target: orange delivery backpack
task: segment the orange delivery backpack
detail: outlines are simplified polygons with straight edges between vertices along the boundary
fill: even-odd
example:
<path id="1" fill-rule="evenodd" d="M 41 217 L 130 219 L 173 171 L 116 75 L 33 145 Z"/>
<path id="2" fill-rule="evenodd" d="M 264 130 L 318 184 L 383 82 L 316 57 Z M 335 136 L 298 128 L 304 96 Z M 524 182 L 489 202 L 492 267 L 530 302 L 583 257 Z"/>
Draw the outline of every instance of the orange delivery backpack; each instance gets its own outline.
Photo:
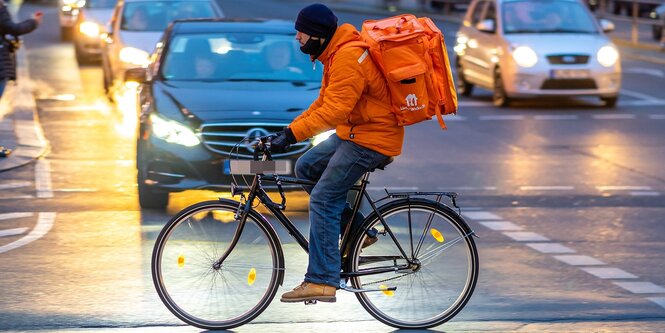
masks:
<path id="1" fill-rule="evenodd" d="M 431 119 L 435 114 L 442 129 L 446 128 L 442 115 L 456 114 L 458 109 L 457 96 L 443 35 L 431 19 L 426 17 L 417 18 L 409 13 L 379 20 L 365 20 L 362 26 L 361 37 L 364 42 L 370 45 L 369 54 L 386 79 L 390 94 L 390 104 L 400 126 L 406 126 Z"/>

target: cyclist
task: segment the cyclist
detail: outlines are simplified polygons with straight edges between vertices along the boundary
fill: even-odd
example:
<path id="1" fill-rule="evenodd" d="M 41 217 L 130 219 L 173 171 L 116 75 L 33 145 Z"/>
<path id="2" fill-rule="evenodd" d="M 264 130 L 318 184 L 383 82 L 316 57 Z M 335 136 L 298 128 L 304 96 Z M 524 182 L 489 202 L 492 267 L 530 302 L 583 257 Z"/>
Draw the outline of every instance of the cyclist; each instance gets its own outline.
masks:
<path id="1" fill-rule="evenodd" d="M 334 302 L 336 290 L 340 282 L 341 257 L 339 249 L 340 223 L 342 214 L 345 209 L 347 193 L 361 176 L 390 157 L 401 154 L 404 131 L 389 108 L 379 101 L 389 101 L 388 90 L 382 74 L 368 55 L 367 46 L 359 45 L 360 35 L 356 28 L 349 24 L 337 25 L 337 18 L 329 8 L 321 4 L 314 4 L 301 9 L 295 22 L 296 38 L 300 42 L 302 52 L 309 55 L 313 63 L 318 59 L 324 66 L 324 75 L 319 97 L 283 131 L 275 134 L 271 142 L 271 149 L 275 152 L 284 152 L 289 145 L 334 128 L 336 133 L 301 156 L 296 163 L 296 177 L 317 181 L 315 186 L 305 188 L 310 195 L 309 265 L 303 282 L 293 290 L 282 295 L 281 302 L 319 301 Z"/>

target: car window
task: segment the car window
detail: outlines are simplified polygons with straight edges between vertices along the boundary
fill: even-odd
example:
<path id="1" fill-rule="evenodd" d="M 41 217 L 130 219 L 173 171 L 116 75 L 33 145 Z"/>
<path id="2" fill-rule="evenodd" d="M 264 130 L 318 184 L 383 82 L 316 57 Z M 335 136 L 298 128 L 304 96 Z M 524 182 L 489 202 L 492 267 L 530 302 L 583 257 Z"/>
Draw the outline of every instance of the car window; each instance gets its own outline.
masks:
<path id="1" fill-rule="evenodd" d="M 86 8 L 95 9 L 111 9 L 115 7 L 117 3 L 117 0 L 88 0 L 84 3 Z"/>
<path id="2" fill-rule="evenodd" d="M 471 16 L 471 25 L 474 26 L 480 22 L 483 14 L 484 8 L 487 3 L 486 1 L 478 1 L 473 9 Z"/>
<path id="3" fill-rule="evenodd" d="M 313 70 L 310 59 L 299 51 L 299 45 L 293 35 L 259 34 L 251 33 L 228 33 L 226 34 L 194 34 L 180 35 L 173 38 L 163 59 L 162 76 L 165 80 L 184 81 L 308 81 L 320 82 L 322 74 L 321 65 Z"/>
<path id="4" fill-rule="evenodd" d="M 152 1 L 150 2 L 138 2 L 126 3 L 124 7 L 120 29 L 131 31 L 163 31 L 171 21 L 178 19 L 197 18 L 203 18 L 218 17 L 209 2 L 195 1 Z"/>
<path id="5" fill-rule="evenodd" d="M 489 2 L 487 6 L 486 12 L 484 17 L 483 20 L 493 20 L 495 23 L 496 21 L 496 11 L 494 3 L 490 2 Z"/>
<path id="6" fill-rule="evenodd" d="M 502 8 L 503 29 L 504 33 L 594 33 L 598 33 L 598 29 L 594 23 L 594 19 L 587 10 L 581 3 L 576 1 L 546 0 L 530 0 L 528 1 L 516 1 L 504 2 Z"/>

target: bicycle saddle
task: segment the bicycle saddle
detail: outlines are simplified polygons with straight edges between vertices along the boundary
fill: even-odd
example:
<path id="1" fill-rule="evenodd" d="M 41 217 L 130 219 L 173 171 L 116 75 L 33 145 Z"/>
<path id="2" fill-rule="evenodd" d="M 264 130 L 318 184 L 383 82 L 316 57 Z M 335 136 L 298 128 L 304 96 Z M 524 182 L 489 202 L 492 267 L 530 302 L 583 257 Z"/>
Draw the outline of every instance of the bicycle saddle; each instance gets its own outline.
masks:
<path id="1" fill-rule="evenodd" d="M 385 170 L 385 167 L 394 161 L 394 157 L 389 157 L 386 159 L 374 168 L 369 170 L 369 172 L 374 172 L 376 169 Z"/>

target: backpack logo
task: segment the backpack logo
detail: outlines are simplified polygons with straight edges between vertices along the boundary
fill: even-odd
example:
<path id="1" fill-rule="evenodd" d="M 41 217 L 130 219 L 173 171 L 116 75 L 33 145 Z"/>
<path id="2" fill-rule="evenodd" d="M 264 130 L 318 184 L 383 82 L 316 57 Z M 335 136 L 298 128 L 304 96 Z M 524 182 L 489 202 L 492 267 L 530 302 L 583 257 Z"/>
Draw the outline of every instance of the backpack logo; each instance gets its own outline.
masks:
<path id="1" fill-rule="evenodd" d="M 413 107 L 417 106 L 418 97 L 414 94 L 408 94 L 406 97 L 406 105 L 409 107 Z"/>

